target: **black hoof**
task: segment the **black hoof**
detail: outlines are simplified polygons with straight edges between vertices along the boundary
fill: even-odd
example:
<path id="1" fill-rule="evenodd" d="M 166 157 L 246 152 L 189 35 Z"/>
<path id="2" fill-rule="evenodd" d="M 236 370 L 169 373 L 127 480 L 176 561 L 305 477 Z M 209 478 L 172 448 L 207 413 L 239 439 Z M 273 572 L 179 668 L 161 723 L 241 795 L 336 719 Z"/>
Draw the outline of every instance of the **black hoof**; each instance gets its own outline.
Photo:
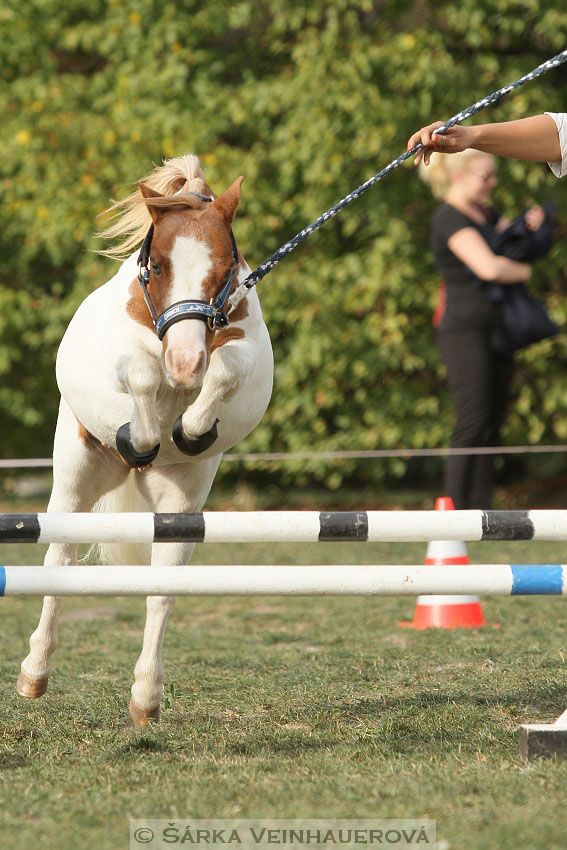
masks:
<path id="1" fill-rule="evenodd" d="M 122 457 L 131 467 L 135 468 L 147 466 L 153 462 L 157 456 L 160 448 L 160 443 L 154 449 L 143 453 L 137 452 L 134 448 L 131 442 L 130 423 L 126 423 L 119 428 L 116 435 L 116 446 L 118 451 Z"/>
<path id="2" fill-rule="evenodd" d="M 172 434 L 173 439 L 179 450 L 185 454 L 193 456 L 197 455 L 207 450 L 215 442 L 218 437 L 217 425 L 218 419 L 216 419 L 211 429 L 200 436 L 194 439 L 186 437 L 183 431 L 182 422 L 182 418 L 180 415 L 174 426 Z"/>

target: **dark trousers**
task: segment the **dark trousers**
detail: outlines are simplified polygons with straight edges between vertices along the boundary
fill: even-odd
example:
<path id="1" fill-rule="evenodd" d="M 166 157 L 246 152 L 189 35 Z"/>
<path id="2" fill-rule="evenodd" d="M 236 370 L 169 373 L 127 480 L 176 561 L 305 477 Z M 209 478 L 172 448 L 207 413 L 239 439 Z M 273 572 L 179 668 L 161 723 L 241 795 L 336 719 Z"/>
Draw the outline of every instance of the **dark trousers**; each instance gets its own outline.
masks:
<path id="1" fill-rule="evenodd" d="M 507 406 L 509 386 L 513 368 L 513 356 L 499 356 L 491 351 L 489 343 L 490 330 L 472 328 L 458 331 L 437 331 L 437 343 L 447 370 L 447 378 L 456 418 L 450 447 L 459 448 L 498 446 L 500 430 Z M 493 481 L 493 457 L 489 455 L 460 455 L 448 457 L 445 471 L 445 495 L 452 498 L 456 509 L 489 508 L 491 504 Z"/>

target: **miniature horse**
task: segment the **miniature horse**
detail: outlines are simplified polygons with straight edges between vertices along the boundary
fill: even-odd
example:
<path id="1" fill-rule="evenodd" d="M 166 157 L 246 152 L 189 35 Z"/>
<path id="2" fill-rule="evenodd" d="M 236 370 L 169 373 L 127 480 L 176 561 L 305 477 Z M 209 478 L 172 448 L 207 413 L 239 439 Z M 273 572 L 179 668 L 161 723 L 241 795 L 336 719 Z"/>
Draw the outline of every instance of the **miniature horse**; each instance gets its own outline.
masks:
<path id="1" fill-rule="evenodd" d="M 270 341 L 255 289 L 230 314 L 230 325 L 224 312 L 228 295 L 251 271 L 236 248 L 231 226 L 240 197 L 241 178 L 216 199 L 206 184 L 197 156 L 186 156 L 170 160 L 147 176 L 135 193 L 112 208 L 120 210 L 116 221 L 103 235 L 127 235 L 118 250 L 131 250 L 146 235 L 140 256 L 130 255 L 113 278 L 89 295 L 72 318 L 58 351 L 56 371 L 61 400 L 53 453 L 54 481 L 48 511 L 63 512 L 147 510 L 157 512 L 193 512 L 202 510 L 224 451 L 246 437 L 262 418 L 272 393 L 273 359 Z M 149 597 L 142 651 L 135 668 L 130 711 L 134 724 L 143 727 L 159 716 L 163 675 L 161 656 L 163 634 L 174 597 Z M 51 655 L 56 647 L 60 597 L 45 597 L 40 623 L 30 639 L 30 654 L 23 660 L 17 688 L 22 697 L 39 697 L 47 690 Z M 194 543 L 154 543 L 141 559 L 139 546 L 101 547 L 103 562 L 115 563 L 188 564 Z M 77 565 L 78 546 L 66 543 L 50 544 L 45 565 Z"/>

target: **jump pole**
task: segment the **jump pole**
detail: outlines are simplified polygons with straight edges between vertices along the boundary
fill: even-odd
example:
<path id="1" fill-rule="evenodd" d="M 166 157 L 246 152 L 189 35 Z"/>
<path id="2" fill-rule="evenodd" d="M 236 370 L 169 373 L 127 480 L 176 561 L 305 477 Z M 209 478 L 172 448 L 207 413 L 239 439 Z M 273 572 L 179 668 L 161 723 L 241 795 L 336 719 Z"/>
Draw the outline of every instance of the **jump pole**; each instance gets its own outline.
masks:
<path id="1" fill-rule="evenodd" d="M 59 566 L 55 567 L 11 566 L 0 567 L 0 596 L 74 596 L 78 595 L 125 596 L 173 595 L 178 596 L 396 596 L 427 594 L 469 594 L 493 596 L 542 595 L 567 596 L 567 565 L 514 565 L 488 564 L 460 566 L 351 565 L 277 566 L 256 565 L 204 566 Z"/>
<path id="2" fill-rule="evenodd" d="M 291 511 L 174 513 L 0 513 L 0 543 L 110 543 L 133 542 L 150 544 L 154 542 L 302 542 L 349 541 L 372 542 L 428 542 L 432 540 L 491 541 L 536 540 L 558 541 L 567 540 L 567 510 L 505 511 L 458 510 L 454 511 L 351 511 L 347 512 Z"/>

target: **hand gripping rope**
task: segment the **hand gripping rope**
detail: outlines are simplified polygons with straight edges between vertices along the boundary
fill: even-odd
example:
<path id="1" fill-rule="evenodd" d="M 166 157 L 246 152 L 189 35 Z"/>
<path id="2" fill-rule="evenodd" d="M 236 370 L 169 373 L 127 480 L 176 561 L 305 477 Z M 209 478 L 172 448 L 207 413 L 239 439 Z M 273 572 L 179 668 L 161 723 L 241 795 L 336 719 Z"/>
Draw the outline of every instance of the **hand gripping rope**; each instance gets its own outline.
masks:
<path id="1" fill-rule="evenodd" d="M 345 197 L 281 247 L 251 273 L 234 291 L 229 299 L 229 314 L 258 282 L 301 242 L 328 220 L 338 214 L 341 210 L 402 163 L 424 147 L 420 141 L 416 146 L 393 161 L 382 170 Z M 442 133 L 451 127 L 463 122 L 488 106 L 494 104 L 504 96 L 525 83 L 534 80 L 542 74 L 567 62 L 567 49 L 545 62 L 515 82 L 504 87 L 485 97 L 466 109 L 458 113 L 443 124 L 435 133 Z"/>

